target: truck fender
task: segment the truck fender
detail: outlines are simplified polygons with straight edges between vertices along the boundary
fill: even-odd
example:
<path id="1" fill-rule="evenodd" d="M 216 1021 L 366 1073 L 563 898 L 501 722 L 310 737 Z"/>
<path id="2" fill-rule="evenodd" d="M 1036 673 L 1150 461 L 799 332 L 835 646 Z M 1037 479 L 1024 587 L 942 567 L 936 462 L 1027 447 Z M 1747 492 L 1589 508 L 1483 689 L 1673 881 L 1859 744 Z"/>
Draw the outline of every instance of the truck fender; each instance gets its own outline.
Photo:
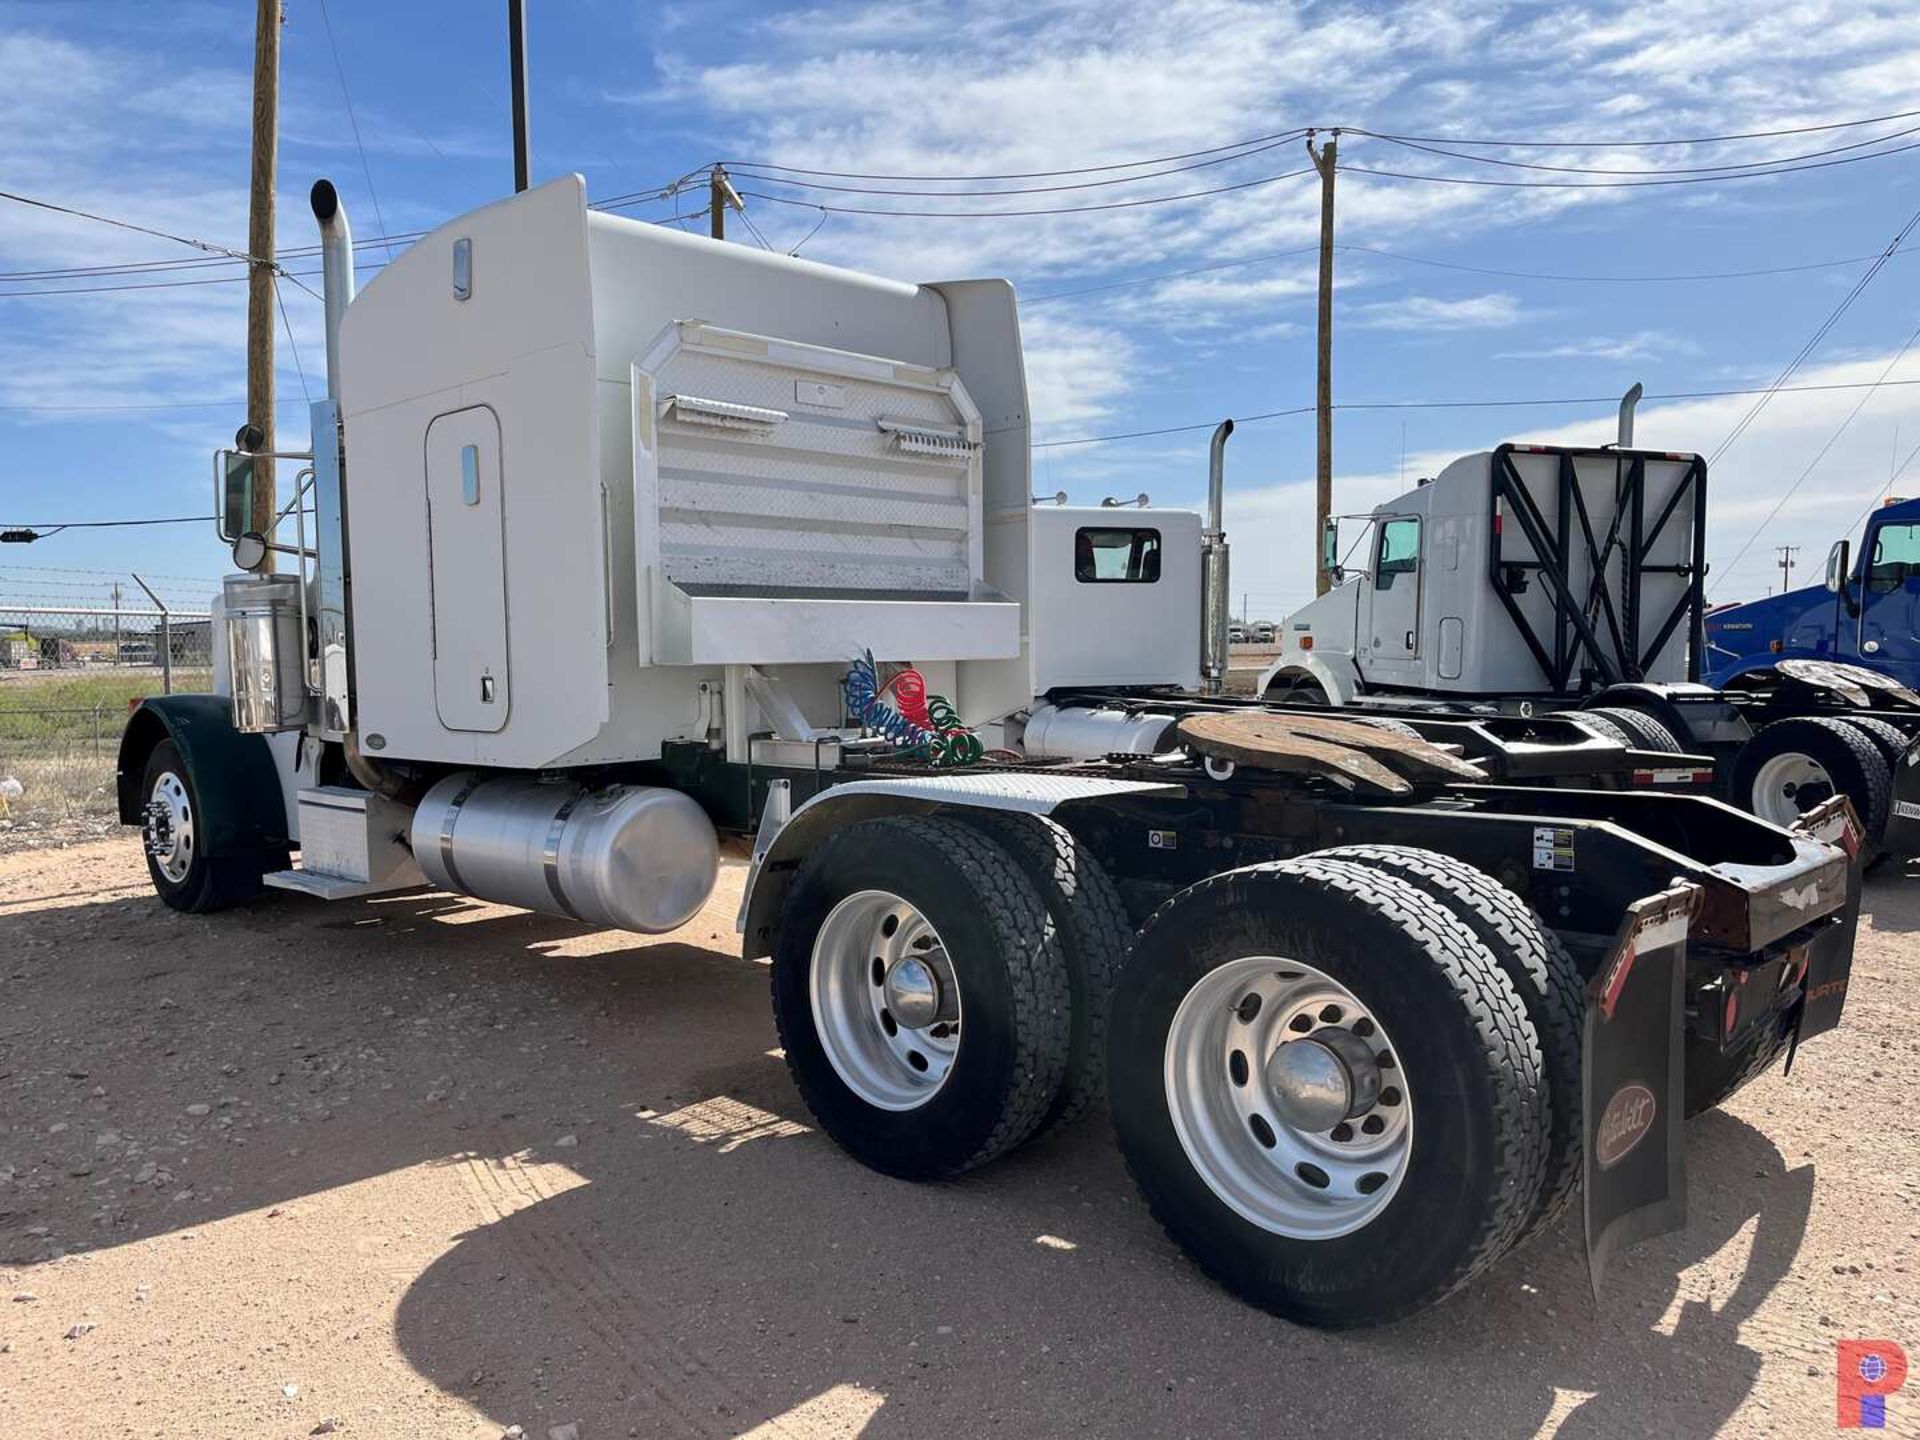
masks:
<path id="1" fill-rule="evenodd" d="M 1255 686 L 1255 694 L 1263 698 L 1276 681 L 1284 682 L 1295 678 L 1310 679 L 1319 684 L 1333 706 L 1350 705 L 1362 689 L 1357 669 L 1350 656 L 1335 655 L 1325 659 L 1312 652 L 1283 653 L 1261 675 Z"/>
<path id="2" fill-rule="evenodd" d="M 1121 795 L 1180 795 L 1183 785 L 1067 776 L 959 773 L 892 780 L 856 780 L 818 792 L 783 819 L 786 781 L 775 781 L 763 813 L 737 921 L 745 959 L 756 959 L 772 954 L 774 932 L 791 880 L 803 862 L 832 835 L 863 820 L 892 815 L 952 812 L 963 808 L 1049 816 L 1074 805 Z"/>
<path id="3" fill-rule="evenodd" d="M 144 800 L 140 787 L 151 751 L 163 740 L 171 740 L 188 767 L 203 813 L 198 823 L 204 854 L 219 856 L 288 849 L 292 842 L 281 776 L 266 737 L 238 732 L 232 725 L 229 699 L 213 694 L 178 694 L 146 698 L 134 709 L 123 732 L 118 753 L 116 784 L 119 819 L 129 825 L 142 824 Z"/>

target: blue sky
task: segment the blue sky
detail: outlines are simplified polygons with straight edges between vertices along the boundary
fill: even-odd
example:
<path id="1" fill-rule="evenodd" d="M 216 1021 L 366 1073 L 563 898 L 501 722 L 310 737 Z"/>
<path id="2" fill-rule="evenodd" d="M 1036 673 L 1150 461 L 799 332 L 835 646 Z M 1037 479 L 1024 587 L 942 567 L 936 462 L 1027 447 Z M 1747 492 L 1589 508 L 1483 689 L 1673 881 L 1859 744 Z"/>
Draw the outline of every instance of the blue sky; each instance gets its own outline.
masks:
<path id="1" fill-rule="evenodd" d="M 1920 29 L 1911 4 L 1809 0 L 1759 7 L 1730 0 L 1555 6 L 1447 0 L 1407 7 L 1192 0 L 945 4 L 844 0 L 829 6 L 530 0 L 535 178 L 580 170 L 596 198 L 656 189 L 719 158 L 873 174 L 1005 174 L 1114 164 L 1199 150 L 1311 123 L 1409 134 L 1619 142 L 1823 124 L 1920 108 Z M 1772 380 L 1920 203 L 1920 151 L 1760 180 L 1631 189 L 1509 190 L 1342 175 L 1335 398 L 1339 401 L 1530 399 L 1739 388 Z M 1021 289 L 1038 441 L 1162 428 L 1312 402 L 1313 255 L 1318 194 L 1310 175 L 1187 202 L 1069 215 L 988 219 L 828 215 L 801 253 L 910 280 L 1005 274 Z M 0 3 L 0 188 L 244 247 L 252 0 L 125 4 Z M 211 453 L 242 419 L 244 284 L 221 283 L 71 295 L 0 294 L 0 524 L 202 512 Z M 364 155 L 357 149 L 319 0 L 285 0 L 280 244 L 312 243 L 306 188 L 320 174 L 337 182 L 362 236 L 429 228 L 511 187 L 503 6 L 491 0 L 327 0 Z M 1831 540 L 1883 492 L 1892 462 L 1920 445 L 1920 385 L 1876 391 L 1737 565 L 1729 564 L 1862 397 L 1850 390 L 1779 395 L 1713 467 L 1709 544 L 1716 599 L 1762 594 L 1778 543 L 1796 543 L 1809 580 Z M 1336 508 L 1362 511 L 1456 454 L 1508 439 L 1610 439 L 1612 404 L 1342 412 L 1336 419 Z M 1280 615 L 1310 593 L 1311 416 L 1244 426 L 1229 450 L 1234 577 L 1257 615 Z M 60 570 L 136 568 L 189 581 L 227 568 L 205 529 L 68 531 L 0 554 L 0 599 L 63 584 Z M 1035 489 L 1196 503 L 1205 484 L 1205 432 L 1037 451 Z M 1920 263 L 1900 253 L 1807 360 L 1794 384 L 1877 379 L 1920 320 Z M 0 272 L 195 257 L 167 243 L 0 203 Z M 1909 127 L 1911 122 L 1719 147 L 1502 150 L 1495 157 L 1603 167 L 1700 166 L 1805 153 Z M 1232 164 L 1084 192 L 965 203 L 984 209 L 1169 194 L 1276 174 L 1307 163 L 1293 141 Z M 1730 398 L 1643 405 L 1640 443 L 1713 452 L 1753 402 Z M 1349 135 L 1343 166 L 1513 176 Z M 1636 277 L 1851 262 L 1751 279 L 1615 284 L 1476 273 L 1485 270 Z M 323 385 L 318 303 L 288 286 L 285 301 L 309 387 Z M 768 243 L 791 250 L 823 217 L 804 206 L 748 201 Z M 693 193 L 628 211 L 664 223 L 705 203 Z M 947 201 L 815 194 L 830 203 L 946 209 Z M 302 382 L 282 336 L 279 394 L 298 401 Z M 304 435 L 304 410 L 281 410 L 283 441 Z M 1895 488 L 1920 494 L 1920 460 Z M 1891 375 L 1920 380 L 1920 353 Z"/>

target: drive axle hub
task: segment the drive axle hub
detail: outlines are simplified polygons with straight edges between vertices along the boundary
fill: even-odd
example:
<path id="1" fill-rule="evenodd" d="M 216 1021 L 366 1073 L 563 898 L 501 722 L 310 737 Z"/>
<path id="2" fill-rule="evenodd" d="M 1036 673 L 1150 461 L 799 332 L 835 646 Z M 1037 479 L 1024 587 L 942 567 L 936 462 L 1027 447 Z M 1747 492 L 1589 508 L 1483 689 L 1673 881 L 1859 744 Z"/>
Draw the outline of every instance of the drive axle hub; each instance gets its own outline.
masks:
<path id="1" fill-rule="evenodd" d="M 1328 1026 L 1307 1037 L 1285 1042 L 1275 1049 L 1264 1066 L 1264 1080 L 1275 1111 L 1285 1123 L 1307 1132 L 1325 1131 L 1346 1120 L 1356 1118 L 1375 1107 L 1382 1085 L 1380 1068 L 1367 1044 L 1347 1030 Z"/>

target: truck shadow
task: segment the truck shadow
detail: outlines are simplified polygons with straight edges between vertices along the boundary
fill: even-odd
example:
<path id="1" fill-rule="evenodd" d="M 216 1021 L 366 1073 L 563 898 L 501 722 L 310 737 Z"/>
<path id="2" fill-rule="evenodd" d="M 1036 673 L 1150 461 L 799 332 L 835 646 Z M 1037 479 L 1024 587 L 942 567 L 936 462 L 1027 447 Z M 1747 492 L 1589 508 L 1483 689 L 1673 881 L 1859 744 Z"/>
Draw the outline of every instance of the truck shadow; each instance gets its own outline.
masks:
<path id="1" fill-rule="evenodd" d="M 1190 1267 L 1143 1210 L 1098 1116 L 953 1185 L 904 1185 L 858 1167 L 814 1129 L 779 1060 L 762 966 L 738 959 L 721 908 L 655 942 L 419 893 L 349 907 L 285 901 L 208 921 L 173 917 L 146 898 L 33 912 L 23 978 L 63 986 L 40 1037 L 7 1037 L 23 1086 L 0 1118 L 42 1134 L 48 1114 L 74 1115 L 78 1132 L 118 1123 L 120 1097 L 152 1092 L 168 1116 L 211 1102 L 185 1147 L 149 1135 L 149 1151 L 173 1148 L 191 1198 L 130 1186 L 110 1225 L 89 1224 L 101 1196 L 88 1180 L 46 1184 L 0 1215 L 0 1245 L 31 1270 L 30 1222 L 101 1247 L 245 1214 L 423 1163 L 459 1170 L 473 1225 L 406 1288 L 394 1321 L 398 1349 L 423 1378 L 532 1434 L 575 1420 L 584 1435 L 794 1433 L 1214 1434 L 1259 1431 L 1528 1436 L 1552 1421 L 1562 1436 L 1710 1432 L 1748 1396 L 1761 1362 L 1740 1331 L 1794 1263 L 1812 1202 L 1812 1166 L 1790 1169 L 1765 1135 L 1724 1112 L 1693 1123 L 1691 1226 L 1632 1253 L 1595 1306 L 1575 1230 L 1564 1224 L 1513 1254 L 1440 1309 L 1384 1331 L 1334 1336 L 1293 1327 L 1239 1304 Z M 1749 1250 L 1730 1291 L 1679 1271 L 1743 1243 Z M 57 1176 L 65 1137 L 32 1140 L 21 1162 Z M 92 1030 L 120 1038 L 88 1050 Z"/>

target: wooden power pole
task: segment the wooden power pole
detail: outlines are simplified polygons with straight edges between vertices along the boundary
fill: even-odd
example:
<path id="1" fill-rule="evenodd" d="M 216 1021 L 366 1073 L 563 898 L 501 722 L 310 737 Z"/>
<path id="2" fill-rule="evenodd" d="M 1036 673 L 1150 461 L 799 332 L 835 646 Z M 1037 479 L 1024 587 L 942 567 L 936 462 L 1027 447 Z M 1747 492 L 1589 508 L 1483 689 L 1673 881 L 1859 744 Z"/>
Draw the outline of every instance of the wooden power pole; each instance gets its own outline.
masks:
<path id="1" fill-rule="evenodd" d="M 1315 558 L 1316 594 L 1325 594 L 1332 584 L 1325 554 L 1324 532 L 1332 511 L 1332 376 L 1331 372 L 1335 179 L 1338 131 L 1334 130 L 1322 148 L 1315 152 L 1311 135 L 1307 146 L 1321 180 L 1321 201 L 1318 294 L 1316 426 L 1317 434 L 1316 480 L 1316 518 L 1312 540 Z"/>
<path id="2" fill-rule="evenodd" d="M 274 198 L 277 168 L 277 95 L 282 13 L 281 0 L 257 0 L 248 252 L 250 256 L 247 329 L 247 414 L 263 438 L 258 448 L 269 453 L 275 449 L 274 327 L 275 319 L 275 231 Z M 275 462 L 265 459 L 255 464 L 249 529 L 269 536 L 277 513 Z M 273 554 L 269 549 L 259 568 L 273 570 Z"/>
<path id="3" fill-rule="evenodd" d="M 717 240 L 725 239 L 725 213 L 728 207 L 738 210 L 744 210 L 744 202 L 732 185 L 724 167 L 715 164 L 710 173 L 710 198 L 709 205 L 710 237 Z"/>

